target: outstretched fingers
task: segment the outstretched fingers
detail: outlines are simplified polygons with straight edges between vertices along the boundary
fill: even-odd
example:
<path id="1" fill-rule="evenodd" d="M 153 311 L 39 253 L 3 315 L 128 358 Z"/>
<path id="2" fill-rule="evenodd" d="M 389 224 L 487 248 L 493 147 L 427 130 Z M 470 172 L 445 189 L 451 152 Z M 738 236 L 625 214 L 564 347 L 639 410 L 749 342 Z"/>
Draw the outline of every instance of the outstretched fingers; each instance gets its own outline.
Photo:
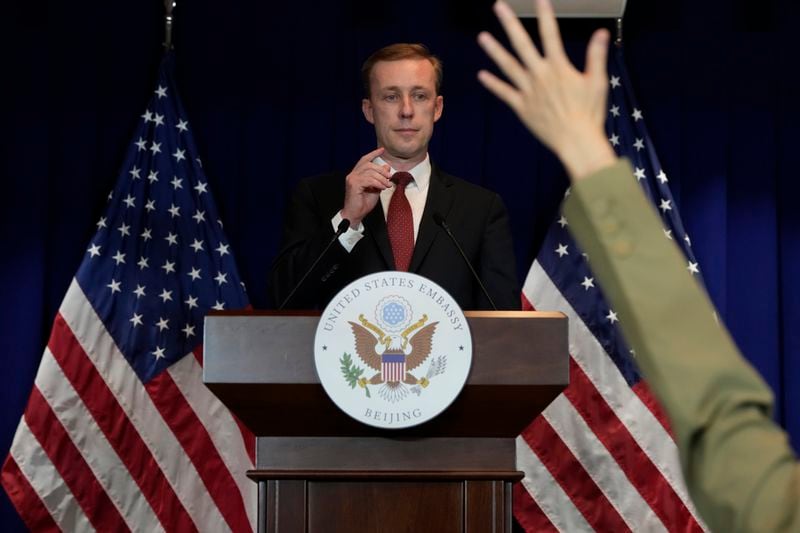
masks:
<path id="1" fill-rule="evenodd" d="M 494 5 L 494 11 L 505 31 L 514 49 L 527 68 L 533 70 L 541 63 L 542 58 L 519 19 L 509 5 L 502 0 L 498 0 Z"/>
<path id="2" fill-rule="evenodd" d="M 529 83 L 529 75 L 527 71 L 512 54 L 507 51 L 492 35 L 487 32 L 481 32 L 478 37 L 478 43 L 487 54 L 515 86 L 519 88 L 525 88 Z"/>
<path id="3" fill-rule="evenodd" d="M 550 0 L 535 0 L 539 31 L 545 56 L 553 60 L 557 61 L 568 60 L 564 50 L 559 28 Z"/>
<path id="4" fill-rule="evenodd" d="M 605 29 L 600 29 L 594 33 L 587 47 L 586 58 L 586 65 L 585 74 L 596 88 L 607 88 L 607 63 L 608 49 L 610 37 L 609 32 Z"/>
<path id="5" fill-rule="evenodd" d="M 512 86 L 486 70 L 482 70 L 478 72 L 478 78 L 482 85 L 486 88 L 515 111 L 518 112 L 522 104 L 520 93 Z"/>

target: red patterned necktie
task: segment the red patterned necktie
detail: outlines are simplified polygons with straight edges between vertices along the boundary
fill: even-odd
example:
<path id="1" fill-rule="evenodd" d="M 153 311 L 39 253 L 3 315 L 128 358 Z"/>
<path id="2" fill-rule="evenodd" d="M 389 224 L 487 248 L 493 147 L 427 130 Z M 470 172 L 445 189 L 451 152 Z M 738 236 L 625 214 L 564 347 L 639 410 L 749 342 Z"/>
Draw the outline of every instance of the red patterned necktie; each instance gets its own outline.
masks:
<path id="1" fill-rule="evenodd" d="M 405 194 L 406 187 L 413 178 L 409 172 L 396 172 L 391 179 L 396 185 L 395 190 L 390 200 L 386 219 L 388 234 L 395 262 L 395 268 L 399 271 L 408 271 L 414 247 L 414 237 L 413 220 L 411 207 Z"/>

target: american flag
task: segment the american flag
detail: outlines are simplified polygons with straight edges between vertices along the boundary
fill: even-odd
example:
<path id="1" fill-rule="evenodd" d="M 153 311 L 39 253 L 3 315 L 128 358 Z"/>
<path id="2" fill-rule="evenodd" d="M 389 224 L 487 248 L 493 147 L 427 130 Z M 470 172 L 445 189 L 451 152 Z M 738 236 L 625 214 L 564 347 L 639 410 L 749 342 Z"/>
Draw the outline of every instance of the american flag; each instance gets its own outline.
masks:
<path id="1" fill-rule="evenodd" d="M 136 131 L 108 205 L 56 317 L 27 406 L 2 469 L 2 484 L 28 527 L 34 531 L 253 531 L 257 487 L 243 475 L 253 465 L 254 439 L 202 383 L 202 319 L 209 309 L 243 308 L 249 304 L 205 178 L 188 123 L 176 91 L 173 76 L 173 53 L 164 55 L 157 86 Z"/>
<path id="2" fill-rule="evenodd" d="M 530 308 L 562 311 L 569 317 L 570 385 L 517 439 L 517 463 L 526 476 L 514 489 L 514 515 L 526 531 L 637 531 L 701 531 L 705 528 L 693 507 L 683 481 L 676 447 L 666 420 L 637 370 L 634 353 L 626 344 L 620 332 L 617 315 L 604 300 L 601 289 L 590 270 L 591 260 L 582 254 L 568 232 L 570 222 L 562 215 L 551 227 L 523 285 L 523 303 Z M 699 270 L 669 188 L 669 182 L 646 131 L 642 110 L 636 105 L 624 66 L 622 50 L 618 49 L 609 59 L 610 91 L 606 132 L 618 155 L 629 158 L 635 170 L 635 176 L 650 200 L 656 205 L 664 223 L 664 238 L 679 242 L 687 259 L 687 269 L 699 277 Z"/>

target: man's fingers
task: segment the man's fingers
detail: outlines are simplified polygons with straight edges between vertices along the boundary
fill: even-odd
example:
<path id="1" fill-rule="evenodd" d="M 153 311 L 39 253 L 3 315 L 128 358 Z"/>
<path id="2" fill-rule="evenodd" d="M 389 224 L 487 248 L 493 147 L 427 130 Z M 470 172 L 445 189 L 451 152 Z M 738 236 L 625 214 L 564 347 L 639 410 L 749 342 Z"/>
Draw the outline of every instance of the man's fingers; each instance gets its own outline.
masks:
<path id="1" fill-rule="evenodd" d="M 487 32 L 481 32 L 478 37 L 479 44 L 487 54 L 511 81 L 516 87 L 525 87 L 528 83 L 528 73 L 519 63 L 516 58 L 507 51 L 492 35 Z"/>
<path id="2" fill-rule="evenodd" d="M 513 87 L 486 70 L 482 70 L 478 72 L 478 78 L 482 85 L 512 108 L 516 113 L 519 108 L 520 104 L 520 96 L 518 91 Z"/>
<path id="3" fill-rule="evenodd" d="M 379 147 L 374 150 L 366 154 L 359 160 L 359 164 L 363 162 L 370 162 L 377 157 L 378 157 L 384 153 L 385 149 L 384 147 Z"/>
<path id="4" fill-rule="evenodd" d="M 371 163 L 367 163 L 357 168 L 348 178 L 348 184 L 359 188 L 374 187 L 377 183 L 382 190 L 393 186 L 388 175 L 388 171 L 382 166 Z"/>
<path id="5" fill-rule="evenodd" d="M 542 59 L 539 53 L 536 49 L 524 27 L 512 9 L 502 0 L 498 0 L 494 6 L 495 13 L 502 25 L 513 47 L 525 65 L 530 69 L 535 70 L 536 66 L 540 63 Z"/>
<path id="6" fill-rule="evenodd" d="M 607 84 L 607 60 L 608 48 L 610 36 L 608 31 L 604 29 L 600 29 L 594 33 L 587 47 L 586 58 L 586 74 L 594 85 L 598 87 L 602 85 L 604 88 Z"/>
<path id="7" fill-rule="evenodd" d="M 387 165 L 380 165 L 370 162 L 364 165 L 362 172 L 366 174 L 375 173 L 384 179 L 388 184 L 391 176 L 391 167 Z"/>
<path id="8" fill-rule="evenodd" d="M 558 25 L 550 0 L 536 0 L 536 10 L 538 21 L 538 25 L 545 56 L 558 61 L 566 57 Z"/>
<path id="9" fill-rule="evenodd" d="M 366 190 L 376 190 L 380 191 L 391 187 L 392 185 L 390 181 L 381 175 L 368 172 L 361 176 L 361 180 L 359 180 L 359 185 Z"/>

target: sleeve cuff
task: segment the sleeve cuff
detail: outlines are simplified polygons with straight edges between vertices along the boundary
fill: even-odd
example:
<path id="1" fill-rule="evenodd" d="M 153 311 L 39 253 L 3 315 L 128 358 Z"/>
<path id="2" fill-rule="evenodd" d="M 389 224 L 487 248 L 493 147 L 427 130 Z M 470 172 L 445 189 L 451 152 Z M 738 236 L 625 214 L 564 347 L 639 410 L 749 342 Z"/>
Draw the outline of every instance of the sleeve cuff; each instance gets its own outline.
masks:
<path id="1" fill-rule="evenodd" d="M 363 223 L 359 222 L 358 226 L 349 228 L 339 237 L 339 241 L 348 254 L 363 237 L 364 229 Z M 341 210 L 335 214 L 331 220 L 333 230 L 336 231 L 343 218 L 341 215 Z"/>

